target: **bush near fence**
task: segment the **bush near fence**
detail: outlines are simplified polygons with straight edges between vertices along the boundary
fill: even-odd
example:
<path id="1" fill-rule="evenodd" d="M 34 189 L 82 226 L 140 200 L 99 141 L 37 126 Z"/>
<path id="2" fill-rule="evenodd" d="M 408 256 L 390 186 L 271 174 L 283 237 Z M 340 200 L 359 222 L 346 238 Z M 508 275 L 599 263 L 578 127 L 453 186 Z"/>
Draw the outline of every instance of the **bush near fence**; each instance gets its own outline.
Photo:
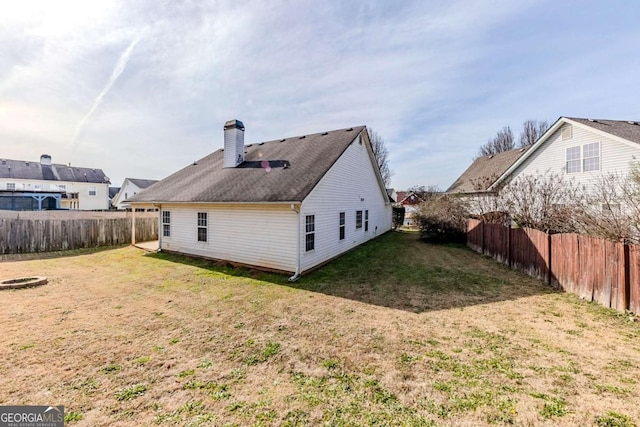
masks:
<path id="1" fill-rule="evenodd" d="M 467 242 L 470 248 L 546 282 L 550 285 L 575 294 L 584 299 L 597 302 L 601 304 L 622 311 L 627 310 L 640 315 L 640 245 L 632 245 L 579 234 L 548 234 L 537 230 L 524 228 L 513 228 L 499 224 L 491 224 L 473 219 L 468 221 Z"/>
<path id="2" fill-rule="evenodd" d="M 0 254 L 14 254 L 57 251 L 105 246 L 131 243 L 132 214 L 125 212 L 77 212 L 73 211 L 65 212 L 13 212 L 1 211 L 0 216 Z M 157 240 L 158 213 L 136 213 L 136 241 Z"/>

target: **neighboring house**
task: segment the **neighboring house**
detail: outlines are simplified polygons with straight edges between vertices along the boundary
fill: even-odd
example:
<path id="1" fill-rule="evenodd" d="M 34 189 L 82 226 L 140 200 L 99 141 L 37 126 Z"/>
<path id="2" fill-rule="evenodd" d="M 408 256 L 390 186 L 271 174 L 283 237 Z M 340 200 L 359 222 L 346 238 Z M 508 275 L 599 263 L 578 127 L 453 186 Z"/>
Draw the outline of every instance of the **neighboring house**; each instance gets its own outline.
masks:
<path id="1" fill-rule="evenodd" d="M 117 195 L 120 190 L 120 187 L 111 187 L 111 185 L 108 189 L 109 195 L 109 204 L 112 208 L 113 206 L 112 201 Z"/>
<path id="2" fill-rule="evenodd" d="M 118 193 L 112 201 L 111 204 L 117 209 L 130 209 L 131 207 L 128 199 L 142 190 L 147 188 L 159 181 L 155 180 L 144 179 L 126 178 L 125 179 Z"/>
<path id="3" fill-rule="evenodd" d="M 0 159 L 0 210 L 42 210 L 55 209 L 98 210 L 109 209 L 109 180 L 101 169 L 97 169 L 58 164 L 53 164 L 49 155 L 44 154 L 40 158 L 40 162 L 35 162 L 18 160 Z"/>
<path id="4" fill-rule="evenodd" d="M 244 145 L 244 125 L 234 119 L 224 125 L 224 147 L 166 178 L 130 199 L 132 207 L 152 203 L 159 208 L 159 248 L 163 251 L 171 251 L 295 274 L 292 279 L 391 229 L 391 206 L 364 126 Z"/>
<path id="5" fill-rule="evenodd" d="M 418 205 L 423 202 L 422 198 L 413 192 L 401 191 L 397 191 L 397 205 L 405 208 L 403 226 L 410 227 L 418 226 L 415 220 L 415 215 L 418 209 Z"/>
<path id="6" fill-rule="evenodd" d="M 521 176 L 536 175 L 558 174 L 579 184 L 583 184 L 587 188 L 605 174 L 616 173 L 624 175 L 628 173 L 632 162 L 640 158 L 640 126 L 638 122 L 630 121 L 602 120 L 561 117 L 531 146 L 479 158 L 457 179 L 446 192 L 468 196 L 479 196 L 487 202 L 506 183 Z"/>

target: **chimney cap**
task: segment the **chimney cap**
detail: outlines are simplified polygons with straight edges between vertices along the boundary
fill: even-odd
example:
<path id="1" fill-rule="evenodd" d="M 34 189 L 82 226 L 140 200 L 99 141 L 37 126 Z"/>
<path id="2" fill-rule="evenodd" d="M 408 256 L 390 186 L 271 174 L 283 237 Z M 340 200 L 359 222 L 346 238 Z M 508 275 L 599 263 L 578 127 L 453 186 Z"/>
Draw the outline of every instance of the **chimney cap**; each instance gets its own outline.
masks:
<path id="1" fill-rule="evenodd" d="M 244 125 L 240 120 L 234 119 L 235 120 L 230 120 L 226 122 L 224 126 L 224 130 L 233 129 L 231 128 L 236 128 L 244 131 L 245 129 Z"/>

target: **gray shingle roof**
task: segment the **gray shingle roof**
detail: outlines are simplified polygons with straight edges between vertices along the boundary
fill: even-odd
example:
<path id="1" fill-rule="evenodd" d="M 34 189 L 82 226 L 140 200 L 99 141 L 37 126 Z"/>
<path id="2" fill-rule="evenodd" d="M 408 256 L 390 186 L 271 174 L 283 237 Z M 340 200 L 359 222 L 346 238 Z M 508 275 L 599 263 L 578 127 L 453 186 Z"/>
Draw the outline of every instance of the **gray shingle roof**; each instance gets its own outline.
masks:
<path id="1" fill-rule="evenodd" d="M 120 187 L 108 187 L 109 194 L 109 198 L 111 199 L 115 197 L 120 190 Z"/>
<path id="2" fill-rule="evenodd" d="M 157 180 L 142 179 L 130 178 L 125 178 L 127 179 L 139 188 L 144 189 L 148 187 L 157 182 L 159 181 Z"/>
<path id="3" fill-rule="evenodd" d="M 640 122 L 634 121 L 624 121 L 599 119 L 593 120 L 581 118 L 577 118 L 565 117 L 568 119 L 585 125 L 611 134 L 635 143 L 640 143 Z"/>
<path id="4" fill-rule="evenodd" d="M 487 190 L 502 174 L 526 152 L 529 147 L 524 147 L 500 153 L 490 156 L 485 156 L 477 158 L 449 188 L 446 193 L 473 193 Z"/>
<path id="5" fill-rule="evenodd" d="M 303 201 L 314 187 L 354 140 L 366 127 L 362 126 L 351 128 L 245 145 L 245 161 L 235 168 L 223 168 L 223 149 L 218 150 L 175 173 L 129 199 L 130 202 L 282 202 Z"/>
<path id="6" fill-rule="evenodd" d="M 37 161 L 33 162 L 20 160 L 0 159 L 0 178 L 5 178 L 56 181 L 79 182 L 102 183 L 108 183 L 108 179 L 102 170 L 98 169 L 70 166 L 59 164 L 44 165 Z"/>

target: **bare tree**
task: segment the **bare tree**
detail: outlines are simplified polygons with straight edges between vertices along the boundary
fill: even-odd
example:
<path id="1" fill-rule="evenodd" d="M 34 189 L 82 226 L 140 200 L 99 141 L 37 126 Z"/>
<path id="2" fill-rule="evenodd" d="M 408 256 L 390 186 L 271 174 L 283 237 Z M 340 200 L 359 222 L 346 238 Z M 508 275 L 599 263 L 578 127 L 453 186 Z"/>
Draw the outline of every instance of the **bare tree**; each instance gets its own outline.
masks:
<path id="1" fill-rule="evenodd" d="M 523 125 L 523 130 L 520 135 L 519 147 L 523 147 L 531 145 L 535 143 L 546 131 L 549 127 L 547 120 L 536 121 L 538 120 L 526 120 Z"/>
<path id="2" fill-rule="evenodd" d="M 368 127 L 368 133 L 372 148 L 374 154 L 384 183 L 387 188 L 390 184 L 391 177 L 395 174 L 390 168 L 388 156 L 389 156 L 388 150 L 385 145 L 384 139 L 376 132 L 372 129 Z"/>
<path id="3" fill-rule="evenodd" d="M 515 148 L 514 136 L 510 126 L 505 126 L 502 130 L 498 131 L 496 135 L 488 140 L 488 142 L 480 147 L 477 157 L 486 156 L 503 152 L 508 151 Z"/>

